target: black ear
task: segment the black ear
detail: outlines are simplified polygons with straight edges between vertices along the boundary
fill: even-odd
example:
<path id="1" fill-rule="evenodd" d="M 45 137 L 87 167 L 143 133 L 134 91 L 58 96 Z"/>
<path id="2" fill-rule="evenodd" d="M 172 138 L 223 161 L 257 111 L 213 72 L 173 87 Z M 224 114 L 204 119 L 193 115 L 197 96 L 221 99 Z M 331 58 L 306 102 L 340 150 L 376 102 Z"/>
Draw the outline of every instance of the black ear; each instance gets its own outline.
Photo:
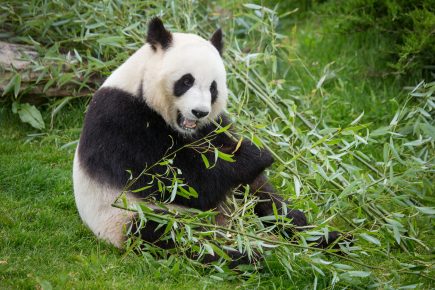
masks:
<path id="1" fill-rule="evenodd" d="M 148 26 L 148 32 L 146 41 L 150 44 L 153 49 L 156 50 L 159 45 L 163 49 L 167 49 L 170 45 L 172 41 L 172 34 L 167 30 L 165 28 L 160 18 L 156 17 L 154 17 L 150 22 Z"/>
<path id="2" fill-rule="evenodd" d="M 215 31 L 210 40 L 211 43 L 213 44 L 220 54 L 221 55 L 222 55 L 223 49 L 223 36 L 222 31 L 219 27 L 219 29 Z"/>

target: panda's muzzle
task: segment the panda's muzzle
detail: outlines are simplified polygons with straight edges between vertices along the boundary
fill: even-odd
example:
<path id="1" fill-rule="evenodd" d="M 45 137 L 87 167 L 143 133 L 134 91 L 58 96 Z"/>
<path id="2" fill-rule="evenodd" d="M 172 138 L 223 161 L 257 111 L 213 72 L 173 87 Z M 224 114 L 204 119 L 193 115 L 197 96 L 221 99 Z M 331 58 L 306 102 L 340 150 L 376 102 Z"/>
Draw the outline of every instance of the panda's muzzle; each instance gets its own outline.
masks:
<path id="1" fill-rule="evenodd" d="M 197 125 L 197 120 L 188 119 L 181 114 L 181 112 L 178 112 L 177 121 L 178 126 L 183 129 L 187 131 L 193 131 L 196 129 Z"/>

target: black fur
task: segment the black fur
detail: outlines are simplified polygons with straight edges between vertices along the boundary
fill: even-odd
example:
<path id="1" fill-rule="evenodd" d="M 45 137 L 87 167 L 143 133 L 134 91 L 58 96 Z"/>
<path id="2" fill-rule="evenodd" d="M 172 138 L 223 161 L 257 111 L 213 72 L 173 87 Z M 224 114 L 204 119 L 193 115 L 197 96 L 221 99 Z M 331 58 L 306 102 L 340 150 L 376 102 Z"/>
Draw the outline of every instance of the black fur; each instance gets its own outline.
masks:
<path id="1" fill-rule="evenodd" d="M 174 144 L 171 150 L 175 150 L 186 144 L 190 144 L 192 140 L 179 133 L 166 124 L 162 117 L 146 105 L 144 101 L 119 89 L 111 88 L 101 88 L 94 96 L 87 111 L 79 146 L 79 159 L 81 164 L 92 178 L 111 186 L 122 188 L 128 180 L 129 176 L 128 169 L 136 176 L 147 166 L 151 166 L 162 158 L 167 150 Z M 273 160 L 269 151 L 259 149 L 249 141 L 244 141 L 235 154 L 233 163 L 218 159 L 216 166 L 207 170 L 200 155 L 192 149 L 187 148 L 177 152 L 173 165 L 182 171 L 181 178 L 199 193 L 198 198 L 192 198 L 188 199 L 177 195 L 175 203 L 203 210 L 214 208 L 220 203 L 231 190 L 241 184 L 250 184 L 267 167 L 271 165 Z M 229 148 L 234 148 L 236 143 L 224 134 L 219 134 L 212 142 L 216 147 Z M 193 138 L 201 138 L 216 128 L 211 124 L 199 130 Z M 132 189 L 146 186 L 152 180 L 146 175 L 140 178 Z M 136 193 L 141 197 L 149 196 L 158 190 L 156 184 L 152 188 Z M 157 174 L 163 174 L 167 168 L 163 166 L 156 166 L 148 173 Z M 214 152 L 204 153 L 211 163 L 214 159 Z M 165 201 L 170 194 L 156 195 Z M 223 126 L 229 123 L 223 115 Z"/>
<path id="2" fill-rule="evenodd" d="M 165 50 L 166 49 L 171 45 L 172 41 L 172 34 L 167 30 L 165 28 L 162 21 L 159 18 L 155 17 L 150 22 L 148 28 L 148 32 L 146 41 L 150 44 L 154 51 L 155 50 L 156 50 L 159 44 L 161 48 Z"/>
<path id="3" fill-rule="evenodd" d="M 274 203 L 279 215 L 284 215 L 286 211 L 286 217 L 292 220 L 292 225 L 297 227 L 276 228 L 277 230 L 288 238 L 292 237 L 296 231 L 302 231 L 307 229 L 306 227 L 308 224 L 305 214 L 299 210 L 289 208 L 288 203 L 283 200 L 282 197 L 276 194 L 274 189 L 265 176 L 261 174 L 250 185 L 250 192 L 258 197 L 259 201 L 254 208 L 255 214 L 261 217 L 266 216 L 273 216 L 273 205 Z M 325 248 L 339 239 L 343 238 L 349 241 L 353 238 L 349 237 L 344 237 L 337 231 L 328 232 L 328 238 L 326 241 L 325 237 L 320 237 L 318 240 L 314 241 L 314 246 L 321 248 Z M 263 222 L 266 226 L 270 226 L 276 223 L 272 220 Z M 333 248 L 339 249 L 339 245 L 335 243 Z M 284 211 L 284 206 L 288 208 Z"/>
<path id="4" fill-rule="evenodd" d="M 221 56 L 223 52 L 224 43 L 223 45 L 223 36 L 222 31 L 219 27 L 219 29 L 215 31 L 210 40 L 210 41 L 215 47 L 218 51 Z"/>
<path id="5" fill-rule="evenodd" d="M 217 86 L 216 81 L 213 81 L 210 87 L 211 98 L 211 102 L 213 105 L 216 101 L 218 94 Z"/>
<path id="6" fill-rule="evenodd" d="M 145 225 L 139 227 L 141 221 L 136 219 L 132 221 L 130 232 L 133 235 L 141 238 L 141 240 L 159 247 L 163 249 L 171 249 L 176 247 L 176 243 L 171 239 L 164 235 L 165 227 L 154 221 L 148 220 Z M 241 264 L 248 264 L 254 262 L 249 260 L 247 253 L 241 253 L 235 250 L 231 250 L 225 249 L 220 247 L 220 245 L 215 245 L 218 247 L 230 257 L 231 261 L 228 266 L 231 268 L 235 268 L 237 266 Z M 211 263 L 219 260 L 220 256 L 216 254 L 215 255 L 207 254 L 203 254 L 201 261 L 204 263 Z M 198 259 L 198 254 L 191 252 L 186 254 L 193 259 Z M 262 258 L 255 252 L 252 258 L 255 260 Z M 159 212 L 160 214 L 164 214 L 164 212 Z"/>
<path id="7" fill-rule="evenodd" d="M 193 85 L 195 81 L 195 79 L 190 73 L 184 75 L 174 83 L 174 85 L 173 92 L 174 96 L 179 97 L 181 96 L 189 90 Z"/>

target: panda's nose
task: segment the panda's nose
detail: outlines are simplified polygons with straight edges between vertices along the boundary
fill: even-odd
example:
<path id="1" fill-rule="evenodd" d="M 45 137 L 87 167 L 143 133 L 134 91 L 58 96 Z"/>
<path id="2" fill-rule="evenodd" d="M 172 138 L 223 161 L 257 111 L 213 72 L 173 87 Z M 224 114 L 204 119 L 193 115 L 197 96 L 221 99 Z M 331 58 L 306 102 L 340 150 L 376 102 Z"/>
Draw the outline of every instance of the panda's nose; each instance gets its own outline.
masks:
<path id="1" fill-rule="evenodd" d="M 192 109 L 192 111 L 191 111 L 193 115 L 200 119 L 201 118 L 202 118 L 208 115 L 209 113 L 208 111 L 204 111 L 200 110 Z"/>

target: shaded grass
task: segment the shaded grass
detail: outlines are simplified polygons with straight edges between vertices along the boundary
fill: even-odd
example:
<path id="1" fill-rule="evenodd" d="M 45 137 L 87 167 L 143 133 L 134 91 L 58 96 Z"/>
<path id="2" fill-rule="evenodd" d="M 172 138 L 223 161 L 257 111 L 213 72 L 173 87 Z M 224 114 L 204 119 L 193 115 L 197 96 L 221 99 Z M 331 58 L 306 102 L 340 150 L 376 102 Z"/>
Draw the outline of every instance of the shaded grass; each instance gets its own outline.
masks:
<path id="1" fill-rule="evenodd" d="M 361 112 L 365 112 L 364 120 L 379 125 L 390 120 L 398 108 L 400 102 L 408 94 L 403 89 L 404 85 L 415 84 L 420 80 L 411 77 L 407 79 L 398 79 L 388 67 L 388 60 L 385 53 L 389 50 L 390 43 L 379 32 L 373 31 L 358 32 L 343 34 L 334 26 L 337 20 L 312 11 L 303 17 L 284 19 L 280 25 L 281 32 L 289 36 L 286 45 L 288 53 L 283 59 L 282 71 L 297 98 L 301 99 L 300 105 L 306 110 L 313 110 L 315 116 L 331 126 L 342 126 L 350 122 L 359 116 Z M 324 82 L 318 86 L 323 76 L 325 78 Z"/>

